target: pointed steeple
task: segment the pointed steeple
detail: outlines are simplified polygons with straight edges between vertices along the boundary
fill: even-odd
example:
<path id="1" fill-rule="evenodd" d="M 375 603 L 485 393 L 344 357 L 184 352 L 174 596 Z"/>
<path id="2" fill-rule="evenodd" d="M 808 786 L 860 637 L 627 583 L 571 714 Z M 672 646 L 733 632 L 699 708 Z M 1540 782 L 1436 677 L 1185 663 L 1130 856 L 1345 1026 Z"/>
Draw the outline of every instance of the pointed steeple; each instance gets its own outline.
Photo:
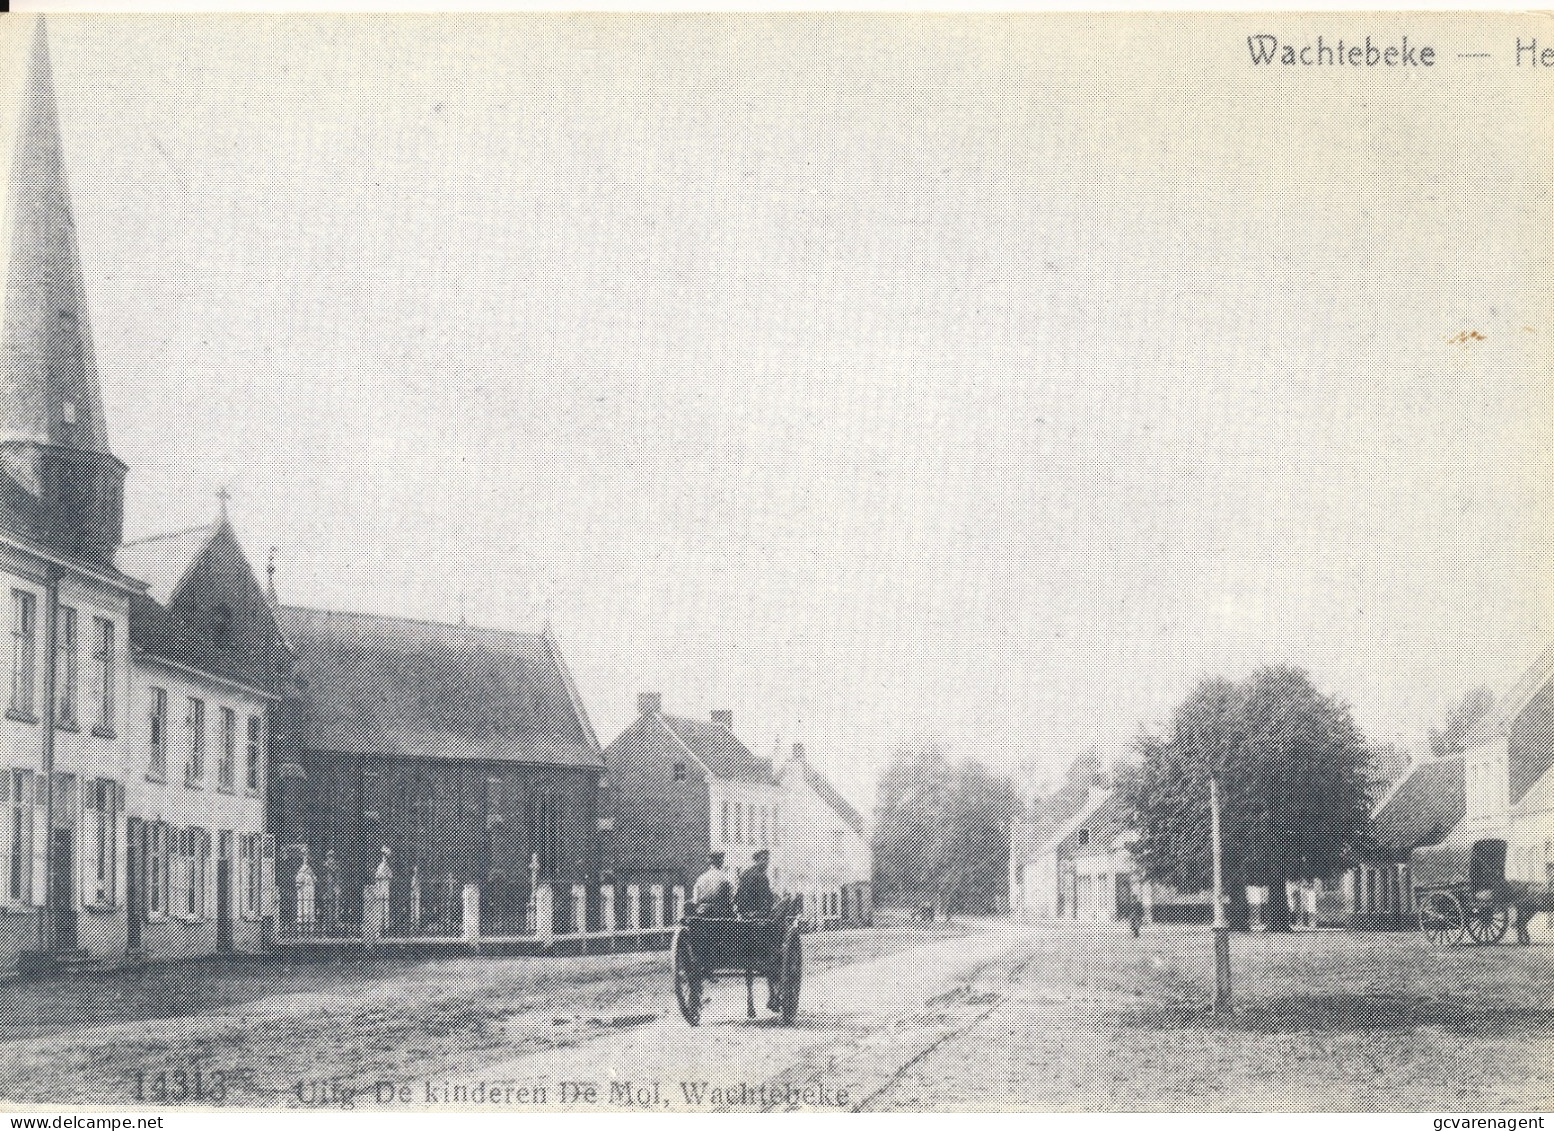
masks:
<path id="1" fill-rule="evenodd" d="M 4 214 L 0 214 L 0 252 L 4 257 L 4 306 L 0 332 L 0 525 L 51 548 L 109 564 L 121 533 L 123 468 L 109 447 L 64 163 L 46 29 L 38 18 L 20 104 Z"/>
<path id="2" fill-rule="evenodd" d="M 0 342 L 4 396 L 0 400 L 0 440 L 16 439 L 109 451 L 62 148 L 45 24 L 38 18 L 19 118 L 4 221 L 9 230 L 3 330 Z"/>

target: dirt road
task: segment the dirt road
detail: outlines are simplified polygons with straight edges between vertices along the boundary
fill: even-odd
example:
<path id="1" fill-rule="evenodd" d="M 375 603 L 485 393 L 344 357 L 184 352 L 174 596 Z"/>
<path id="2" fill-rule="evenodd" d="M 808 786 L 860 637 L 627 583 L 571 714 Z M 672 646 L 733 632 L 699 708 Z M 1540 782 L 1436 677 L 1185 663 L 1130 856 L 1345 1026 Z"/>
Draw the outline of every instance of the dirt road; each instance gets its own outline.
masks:
<path id="1" fill-rule="evenodd" d="M 806 975 L 797 1025 L 784 1029 L 767 1015 L 746 1021 L 742 979 L 721 981 L 695 1030 L 677 1014 L 665 954 L 565 959 L 466 959 L 329 968 L 201 970 L 173 967 L 76 982 L 16 982 L 0 989 L 0 1102 L 203 1107 L 194 1095 L 157 1094 L 157 1083 L 225 1075 L 221 1106 L 358 1110 L 809 1110 L 1356 1111 L 1547 1110 L 1554 1102 L 1554 938 L 1540 929 L 1532 946 L 1430 948 L 1416 935 L 1357 932 L 1233 937 L 1236 1013 L 1216 1021 L 1205 1012 L 1213 961 L 1203 928 L 1150 927 L 1136 940 L 1123 927 L 987 923 L 957 933 L 900 926 L 806 937 Z"/>
<path id="2" fill-rule="evenodd" d="M 745 1020 L 743 983 L 716 985 L 699 1029 L 674 1016 L 582 1046 L 521 1057 L 466 1076 L 416 1081 L 396 1097 L 397 1103 L 442 1106 L 556 1106 L 586 1110 L 1355 1110 L 1546 1109 L 1554 1095 L 1553 1015 L 1541 990 L 1554 970 L 1554 947 L 1430 950 L 1416 936 L 1339 934 L 1238 937 L 1234 948 L 1241 990 L 1235 1015 L 1216 1021 L 1207 1015 L 1209 952 L 1205 930 L 1152 930 L 1136 941 L 1119 928 L 999 926 L 971 938 L 938 942 L 839 968 L 806 980 L 798 1025 L 786 1030 L 771 1019 Z"/>

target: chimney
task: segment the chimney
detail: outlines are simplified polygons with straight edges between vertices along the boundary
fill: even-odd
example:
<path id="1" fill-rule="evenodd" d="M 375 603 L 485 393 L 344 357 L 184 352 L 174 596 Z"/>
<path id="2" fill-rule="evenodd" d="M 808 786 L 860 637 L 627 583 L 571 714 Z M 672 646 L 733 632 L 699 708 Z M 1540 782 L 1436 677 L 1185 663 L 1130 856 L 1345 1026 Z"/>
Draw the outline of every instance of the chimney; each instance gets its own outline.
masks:
<path id="1" fill-rule="evenodd" d="M 655 715 L 661 713 L 661 694 L 657 692 L 640 692 L 638 698 L 638 706 L 640 715 Z"/>
<path id="2" fill-rule="evenodd" d="M 721 726 L 725 729 L 732 731 L 732 711 L 727 709 L 721 709 L 711 711 L 711 719 L 714 724 Z"/>

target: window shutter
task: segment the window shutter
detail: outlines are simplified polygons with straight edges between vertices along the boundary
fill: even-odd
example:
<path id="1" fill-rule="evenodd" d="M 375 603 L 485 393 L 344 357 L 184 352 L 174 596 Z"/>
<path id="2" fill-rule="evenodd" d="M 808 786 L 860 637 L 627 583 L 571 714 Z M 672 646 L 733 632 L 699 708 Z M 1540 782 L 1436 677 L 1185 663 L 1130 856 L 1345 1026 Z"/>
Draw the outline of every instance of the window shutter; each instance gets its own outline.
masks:
<path id="1" fill-rule="evenodd" d="M 32 906 L 43 906 L 47 880 L 47 839 L 51 834 L 47 820 L 48 812 L 46 807 L 48 786 L 43 774 L 35 774 L 33 779 L 35 792 L 31 834 L 33 863 L 31 897 Z"/>
<path id="2" fill-rule="evenodd" d="M 202 908 L 202 918 L 211 919 L 215 917 L 216 897 L 216 868 L 213 864 L 212 855 L 212 839 L 210 831 L 203 831 L 201 837 L 201 862 L 205 883 L 204 900 Z"/>
<path id="3" fill-rule="evenodd" d="M 88 907 L 94 903 L 97 869 L 97 814 L 94 808 L 98 797 L 99 779 L 87 778 L 82 782 L 81 795 L 81 812 L 76 822 L 77 835 L 76 862 L 77 883 L 81 907 Z"/>
<path id="4" fill-rule="evenodd" d="M 0 770 L 0 905 L 11 905 L 11 851 L 13 831 L 13 810 L 11 800 L 11 788 L 13 773 L 9 768 Z"/>
<path id="5" fill-rule="evenodd" d="M 274 857 L 275 843 L 273 834 L 265 833 L 262 838 L 262 861 L 259 899 L 260 903 L 259 912 L 261 917 L 273 912 L 275 903 L 274 886 Z"/>

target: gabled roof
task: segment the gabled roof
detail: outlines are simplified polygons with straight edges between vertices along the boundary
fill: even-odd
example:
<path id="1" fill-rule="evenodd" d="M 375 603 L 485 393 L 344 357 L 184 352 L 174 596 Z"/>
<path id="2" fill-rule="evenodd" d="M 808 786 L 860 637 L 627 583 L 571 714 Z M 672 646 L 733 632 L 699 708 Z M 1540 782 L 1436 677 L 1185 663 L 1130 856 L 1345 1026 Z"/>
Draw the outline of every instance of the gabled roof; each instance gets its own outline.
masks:
<path id="1" fill-rule="evenodd" d="M 1404 856 L 1414 848 L 1441 843 L 1466 815 L 1465 759 L 1462 753 L 1440 758 L 1424 759 L 1413 764 L 1377 806 L 1372 817 L 1372 834 L 1382 852 L 1392 856 Z"/>
<path id="2" fill-rule="evenodd" d="M 217 532 L 220 523 L 208 523 L 183 530 L 144 537 L 124 544 L 116 555 L 118 567 L 126 575 L 146 583 L 146 594 L 162 605 L 167 605 L 197 559 Z"/>
<path id="3" fill-rule="evenodd" d="M 1551 646 L 1529 667 L 1505 693 L 1497 698 L 1495 707 L 1472 728 L 1464 740 L 1464 746 L 1468 748 L 1508 736 L 1517 719 L 1535 696 L 1554 676 L 1554 646 Z"/>
<path id="4" fill-rule="evenodd" d="M 120 549 L 120 569 L 149 582 L 147 590 L 130 598 L 130 644 L 144 655 L 274 693 L 283 680 L 289 656 L 274 613 L 224 512 L 218 523 L 136 541 Z"/>
<path id="5" fill-rule="evenodd" d="M 1091 790 L 1081 808 L 1040 845 L 1036 855 L 1043 855 L 1057 852 L 1066 840 L 1099 814 L 1104 807 L 1116 797 L 1121 798 L 1111 791 L 1097 788 Z"/>
<path id="6" fill-rule="evenodd" d="M 797 750 L 786 765 L 797 769 L 808 786 L 862 839 L 866 836 L 862 817 L 857 811 L 810 762 L 802 750 Z"/>
<path id="7" fill-rule="evenodd" d="M 773 768 L 770 760 L 756 757 L 728 728 L 718 723 L 657 713 L 657 718 L 671 735 L 705 765 L 710 773 L 719 778 L 756 784 L 774 784 Z"/>
<path id="8" fill-rule="evenodd" d="M 295 652 L 293 689 L 284 724 L 298 743 L 314 751 L 603 767 L 603 755 L 549 633 L 519 632 L 366 614 L 282 606 L 279 610 L 288 641 Z"/>

